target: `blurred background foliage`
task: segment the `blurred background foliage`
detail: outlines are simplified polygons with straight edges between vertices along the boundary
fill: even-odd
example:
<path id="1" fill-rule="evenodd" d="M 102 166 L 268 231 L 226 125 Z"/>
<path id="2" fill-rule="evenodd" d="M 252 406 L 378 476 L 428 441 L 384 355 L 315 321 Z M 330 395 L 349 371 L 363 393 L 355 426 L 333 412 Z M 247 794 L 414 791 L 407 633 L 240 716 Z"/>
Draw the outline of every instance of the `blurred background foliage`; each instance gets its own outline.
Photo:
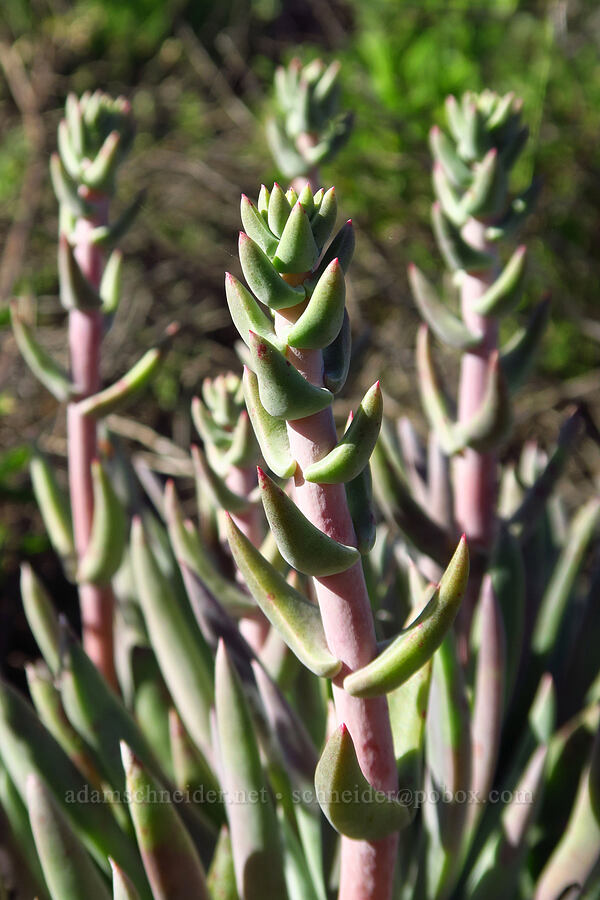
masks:
<path id="1" fill-rule="evenodd" d="M 341 59 L 346 107 L 356 112 L 354 137 L 323 176 L 338 186 L 342 212 L 358 225 L 358 246 L 350 297 L 356 355 L 361 357 L 360 380 L 347 386 L 345 404 L 381 374 L 388 394 L 388 413 L 408 413 L 419 423 L 413 364 L 414 337 L 418 319 L 408 292 L 405 267 L 412 258 L 430 275 L 438 278 L 442 270 L 429 229 L 431 192 L 428 132 L 432 122 L 443 123 L 444 96 L 488 87 L 521 95 L 532 136 L 515 176 L 523 186 L 533 170 L 543 179 L 542 195 L 526 236 L 531 256 L 528 303 L 550 290 L 555 312 L 536 376 L 520 399 L 517 438 L 538 434 L 549 444 L 557 430 L 561 404 L 583 397 L 595 417 L 600 386 L 598 304 L 600 211 L 600 7 L 596 0 L 453 2 L 388 0 L 106 0 L 5 0 L 0 9 L 0 504 L 0 589 L 0 633 L 8 640 L 4 624 L 15 614 L 17 558 L 37 554 L 36 566 L 50 583 L 57 576 L 29 490 L 27 462 L 33 439 L 64 462 L 64 413 L 38 386 L 19 357 L 7 326 L 6 299 L 18 294 L 45 343 L 65 361 L 66 347 L 55 269 L 57 211 L 48 176 L 48 162 L 66 93 L 98 88 L 130 97 L 139 126 L 134 149 L 126 166 L 120 192 L 124 204 L 143 186 L 149 191 L 142 213 L 126 241 L 125 298 L 106 343 L 105 376 L 125 368 L 173 317 L 185 325 L 153 391 L 121 426 L 150 454 L 160 434 L 185 447 L 191 439 L 189 401 L 205 375 L 238 365 L 222 287 L 224 269 L 234 266 L 240 190 L 255 196 L 259 184 L 278 177 L 267 148 L 263 129 L 275 66 L 293 57 Z M 575 462 L 581 472 L 590 466 L 583 451 Z M 445 373 L 452 378 L 454 360 L 447 359 Z"/>

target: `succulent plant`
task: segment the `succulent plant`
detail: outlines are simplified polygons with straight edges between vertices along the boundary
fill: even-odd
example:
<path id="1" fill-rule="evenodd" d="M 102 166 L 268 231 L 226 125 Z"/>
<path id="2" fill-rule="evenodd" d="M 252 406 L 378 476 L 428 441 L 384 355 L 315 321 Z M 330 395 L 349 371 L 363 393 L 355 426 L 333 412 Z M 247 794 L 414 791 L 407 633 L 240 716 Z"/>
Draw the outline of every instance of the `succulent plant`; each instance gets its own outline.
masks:
<path id="1" fill-rule="evenodd" d="M 352 112 L 343 112 L 340 107 L 339 62 L 335 61 L 326 66 L 319 58 L 304 66 L 299 59 L 295 58 L 286 66 L 277 67 L 275 78 L 275 92 L 276 114 L 267 119 L 267 137 L 271 151 L 279 168 L 287 179 L 300 179 L 305 176 L 314 182 L 313 176 L 317 167 L 330 161 L 348 140 L 352 129 L 353 116 Z"/>
<path id="2" fill-rule="evenodd" d="M 437 387 L 428 330 L 418 336 L 420 386 L 431 431 L 427 455 L 411 425 L 384 420 L 382 385 L 373 384 L 339 431 L 332 411 L 353 363 L 344 288 L 356 241 L 351 221 L 336 231 L 337 201 L 334 189 L 262 187 L 256 203 L 242 195 L 239 256 L 244 282 L 227 273 L 224 293 L 248 361 L 241 378 L 231 372 L 206 381 L 191 410 L 203 446 L 191 449 L 198 499 L 198 521 L 189 518 L 172 480 L 148 495 L 118 441 L 104 430 L 101 462 L 95 459 L 96 422 L 149 380 L 163 350 L 150 351 L 126 378 L 107 389 L 78 391 L 71 377 L 57 372 L 16 312 L 15 333 L 32 368 L 69 408 L 71 464 L 89 480 L 91 500 L 85 548 L 76 541 L 79 500 L 64 498 L 49 460 L 36 456 L 31 474 L 50 537 L 70 576 L 114 604 L 115 643 L 96 644 L 75 637 L 30 567 L 22 571 L 23 606 L 43 659 L 26 669 L 33 707 L 8 684 L 0 682 L 0 802 L 11 833 L 18 895 L 74 900 L 112 897 L 310 900 L 437 900 L 457 898 L 597 896 L 600 853 L 600 698 L 597 662 L 579 653 L 569 607 L 597 522 L 600 505 L 595 496 L 569 520 L 554 488 L 583 424 L 577 410 L 567 419 L 551 455 L 526 444 L 517 464 L 500 467 L 498 450 L 509 431 L 511 391 L 523 375 L 542 331 L 540 314 L 511 351 L 497 355 L 495 318 L 515 310 L 524 253 L 520 248 L 499 272 L 494 246 L 522 217 L 526 200 L 508 201 L 507 176 L 525 136 L 515 99 L 487 93 L 448 103 L 453 139 L 434 131 L 437 235 L 463 298 L 463 319 L 453 313 L 416 268 L 410 274 L 419 308 L 434 334 L 463 354 L 461 380 L 478 398 L 477 406 L 453 420 Z M 109 230 L 83 210 L 63 222 L 61 295 L 77 298 L 68 315 L 91 315 L 80 299 L 97 289 L 98 249 Z M 131 135 L 125 104 L 101 97 L 99 121 L 82 147 L 104 147 L 115 122 Z M 91 99 L 67 103 L 71 144 Z M 581 629 L 597 627 L 597 612 L 589 601 L 580 620 Z M 81 160 L 75 194 L 86 197 Z M 310 86 L 327 75 L 313 67 Z M 113 628 L 111 606 L 102 613 Z"/>

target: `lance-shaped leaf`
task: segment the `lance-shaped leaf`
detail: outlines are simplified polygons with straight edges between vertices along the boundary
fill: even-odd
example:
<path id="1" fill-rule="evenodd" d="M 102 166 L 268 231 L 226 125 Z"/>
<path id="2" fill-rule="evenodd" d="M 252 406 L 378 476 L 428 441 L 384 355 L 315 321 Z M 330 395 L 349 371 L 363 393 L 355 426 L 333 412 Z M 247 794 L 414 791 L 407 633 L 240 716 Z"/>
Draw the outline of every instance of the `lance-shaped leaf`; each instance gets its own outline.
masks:
<path id="1" fill-rule="evenodd" d="M 203 867 L 194 844 L 168 794 L 164 787 L 151 775 L 126 743 L 121 741 L 121 753 L 129 800 L 129 806 L 144 867 L 152 889 L 154 900 L 182 900 L 191 896 L 200 900 L 210 900 Z"/>
<path id="2" fill-rule="evenodd" d="M 533 753 L 510 801 L 503 811 L 500 824 L 489 837 L 474 864 L 466 885 L 465 896 L 469 900 L 501 900 L 514 895 L 519 875 L 527 849 L 527 838 L 538 814 L 543 788 L 543 779 L 548 747 L 540 746 Z M 523 803 L 524 796 L 530 799 Z"/>
<path id="3" fill-rule="evenodd" d="M 73 394 L 73 385 L 67 373 L 59 366 L 48 352 L 37 342 L 30 327 L 19 317 L 16 304 L 11 302 L 10 309 L 11 322 L 14 336 L 21 355 L 35 376 L 48 391 L 60 402 L 67 402 Z"/>
<path id="4" fill-rule="evenodd" d="M 341 662 L 333 657 L 328 648 L 318 607 L 305 598 L 287 582 L 285 578 L 271 565 L 243 534 L 228 515 L 226 530 L 230 548 L 235 561 L 251 593 L 271 623 L 276 628 L 292 651 L 309 670 L 322 677 L 333 677 L 340 671 Z"/>
<path id="5" fill-rule="evenodd" d="M 122 135 L 117 131 L 112 131 L 106 138 L 102 146 L 92 161 L 81 167 L 81 179 L 84 184 L 95 190 L 111 190 L 118 164 L 122 155 Z"/>
<path id="6" fill-rule="evenodd" d="M 430 146 L 433 157 L 439 163 L 447 177 L 456 188 L 468 188 L 472 179 L 472 174 L 469 168 L 460 158 L 457 154 L 454 146 L 445 133 L 437 126 L 433 126 L 429 134 Z"/>
<path id="7" fill-rule="evenodd" d="M 267 222 L 270 229 L 277 237 L 280 237 L 291 212 L 291 205 L 285 193 L 276 181 L 271 192 L 267 209 Z"/>
<path id="8" fill-rule="evenodd" d="M 168 709 L 172 702 L 153 651 L 150 647 L 132 643 L 136 639 L 131 637 L 127 651 L 129 670 L 127 674 L 127 696 L 133 717 L 160 764 L 162 772 L 166 773 L 168 777 L 173 778 L 173 766 L 168 727 Z M 116 642 L 120 639 L 118 632 Z"/>
<path id="9" fill-rule="evenodd" d="M 383 398 L 379 380 L 365 394 L 351 423 L 338 443 L 326 456 L 306 468 L 303 475 L 308 482 L 323 484 L 336 484 L 350 482 L 360 474 L 367 465 L 379 436 L 383 412 Z"/>
<path id="10" fill-rule="evenodd" d="M 120 866 L 111 858 L 109 858 L 112 871 L 113 900 L 139 900 L 139 895 L 132 881 Z"/>
<path id="11" fill-rule="evenodd" d="M 469 558 L 466 540 L 463 536 L 433 596 L 425 608 L 411 625 L 400 633 L 398 637 L 369 664 L 344 678 L 344 689 L 354 696 L 370 697 L 388 693 L 401 685 L 428 661 L 441 644 L 456 615 L 466 588 L 469 570 Z"/>
<path id="12" fill-rule="evenodd" d="M 289 346 L 305 349 L 323 349 L 332 343 L 341 331 L 345 309 L 345 287 L 344 272 L 337 258 L 332 261 L 318 281 L 305 309 L 286 335 Z"/>
<path id="13" fill-rule="evenodd" d="M 577 794 L 570 818 L 562 837 L 543 870 L 536 885 L 535 900 L 555 900 L 571 885 L 584 885 L 597 864 L 600 844 L 600 824 L 595 816 L 591 800 L 589 779 L 590 770 L 588 765 L 581 776 Z"/>
<path id="14" fill-rule="evenodd" d="M 60 658 L 60 636 L 58 618 L 51 600 L 46 590 L 28 563 L 22 563 L 21 570 L 20 589 L 25 614 L 30 628 L 40 651 L 48 667 L 53 674 L 58 673 Z"/>
<path id="15" fill-rule="evenodd" d="M 205 444 L 209 444 L 214 447 L 221 450 L 228 450 L 231 445 L 231 434 L 216 422 L 212 408 L 210 409 L 205 405 L 200 397 L 196 396 L 192 401 L 191 407 L 192 419 L 195 427 Z"/>
<path id="16" fill-rule="evenodd" d="M 230 274 L 226 272 L 225 281 L 226 297 L 231 317 L 235 326 L 245 343 L 249 345 L 249 332 L 251 331 L 270 340 L 277 346 L 282 347 L 275 334 L 272 320 L 268 317 L 251 294 L 240 281 Z M 278 280 L 283 280 L 275 273 Z"/>
<path id="17" fill-rule="evenodd" d="M 262 454 L 269 468 L 278 476 L 286 479 L 292 476 L 296 469 L 297 462 L 292 458 L 285 420 L 272 417 L 266 410 L 260 400 L 258 379 L 252 370 L 244 365 L 243 380 L 244 396 L 249 417 Z"/>
<path id="18" fill-rule="evenodd" d="M 247 283 L 252 291 L 265 305 L 274 310 L 289 308 L 297 305 L 305 299 L 306 293 L 303 285 L 293 286 L 285 281 L 275 268 L 269 258 L 256 243 L 243 232 L 240 232 L 238 248 L 241 267 Z M 231 309 L 232 303 L 228 300 Z"/>
<path id="19" fill-rule="evenodd" d="M 290 142 L 281 125 L 273 116 L 266 121 L 265 131 L 271 153 L 278 167 L 287 178 L 294 178 L 304 173 L 310 167 Z"/>
<path id="20" fill-rule="evenodd" d="M 521 244 L 510 258 L 500 274 L 481 297 L 471 302 L 471 310 L 480 315 L 487 316 L 491 315 L 501 317 L 509 314 L 517 307 L 521 296 L 526 268 L 526 256 L 527 248 Z"/>
<path id="21" fill-rule="evenodd" d="M 25 871 L 25 875 L 31 877 L 32 885 L 22 885 L 21 889 L 25 892 L 30 889 L 33 896 L 41 900 L 48 900 L 48 895 L 45 884 L 44 877 L 36 850 L 27 808 L 4 766 L 0 762 L 0 805 L 2 809 L 3 819 L 8 824 L 10 835 L 4 829 L 4 834 L 11 852 L 10 837 L 14 839 L 17 853 L 23 857 L 22 864 L 20 859 L 11 860 L 20 868 L 21 863 Z"/>
<path id="22" fill-rule="evenodd" d="M 219 796 L 219 785 L 212 771 L 203 756 L 192 742 L 176 710 L 171 707 L 168 714 L 170 744 L 175 775 L 175 781 L 179 789 L 191 791 L 192 795 L 196 792 L 203 796 L 205 791 L 213 791 L 217 801 L 207 803 L 205 807 L 207 814 L 221 825 L 224 821 L 224 814 L 222 805 L 218 802 Z"/>
<path id="23" fill-rule="evenodd" d="M 529 216 L 537 200 L 541 187 L 541 180 L 537 179 L 523 192 L 513 199 L 506 214 L 498 221 L 486 229 L 486 240 L 493 242 L 506 239 L 519 229 L 524 220 Z"/>
<path id="24" fill-rule="evenodd" d="M 292 420 L 303 418 L 327 408 L 333 400 L 333 395 L 329 390 L 315 386 L 308 382 L 277 347 L 272 342 L 250 331 L 249 336 L 249 344 L 252 356 L 252 362 L 258 378 L 260 400 L 266 411 L 272 416 L 283 419 Z"/>
<path id="25" fill-rule="evenodd" d="M 179 331 L 179 323 L 171 323 L 166 330 L 165 337 L 157 346 L 148 350 L 134 366 L 114 384 L 103 390 L 82 400 L 78 404 L 78 410 L 81 415 L 100 418 L 121 410 L 129 405 L 148 384 L 155 375 L 169 348 L 172 340 Z"/>
<path id="26" fill-rule="evenodd" d="M 303 273 L 311 270 L 319 256 L 319 250 L 315 241 L 309 219 L 301 203 L 297 202 L 294 206 L 285 225 L 273 259 L 273 264 L 278 271 L 284 273 Z"/>
<path id="27" fill-rule="evenodd" d="M 320 251 L 323 246 L 330 235 L 335 223 L 337 215 L 337 200 L 334 187 L 331 187 L 328 191 L 324 193 L 315 213 L 311 217 L 311 227 L 315 241 Z"/>
<path id="28" fill-rule="evenodd" d="M 79 155 L 75 150 L 70 135 L 67 121 L 63 119 L 60 122 L 57 131 L 57 139 L 58 149 L 62 162 L 68 173 L 73 179 L 77 181 L 80 175 L 80 159 Z"/>
<path id="29" fill-rule="evenodd" d="M 454 141 L 458 142 L 465 126 L 464 118 L 461 106 L 453 95 L 447 95 L 445 102 L 446 117 Z"/>
<path id="30" fill-rule="evenodd" d="M 295 832 L 281 812 L 279 819 L 285 849 L 284 858 L 284 868 L 287 887 L 290 900 L 319 900 L 303 850 Z"/>
<path id="31" fill-rule="evenodd" d="M 408 270 L 409 280 L 414 299 L 421 315 L 430 328 L 442 342 L 456 349 L 464 350 L 473 349 L 481 344 L 481 336 L 472 333 L 463 322 L 448 309 L 446 304 L 440 300 L 434 287 L 418 268 L 414 264 L 410 264 Z"/>
<path id="32" fill-rule="evenodd" d="M 245 194 L 242 194 L 240 211 L 242 224 L 246 233 L 267 255 L 271 259 L 274 255 L 277 249 L 278 241 L 275 235 L 273 235 L 264 219 L 258 210 Z"/>
<path id="33" fill-rule="evenodd" d="M 452 223 L 459 228 L 464 225 L 468 217 L 458 191 L 451 183 L 446 174 L 442 166 L 436 162 L 433 167 L 432 182 L 435 196 L 440 203 L 442 209 Z"/>
<path id="34" fill-rule="evenodd" d="M 522 653 L 525 624 L 525 607 L 526 603 L 525 584 L 525 572 L 522 552 L 519 543 L 507 527 L 501 526 L 498 533 L 492 556 L 489 570 L 495 595 L 502 615 L 504 634 L 511 637 L 506 642 L 505 704 L 508 705 L 513 692 Z"/>
<path id="35" fill-rule="evenodd" d="M 342 390 L 347 378 L 351 359 L 351 331 L 348 313 L 345 309 L 342 326 L 337 336 L 332 343 L 323 349 L 323 385 L 334 394 Z"/>
<path id="36" fill-rule="evenodd" d="M 341 724 L 333 733 L 327 742 L 315 772 L 315 785 L 319 804 L 329 822 L 336 831 L 355 840 L 379 840 L 409 824 L 411 816 L 409 808 L 387 793 L 374 789 L 365 778 L 360 768 L 351 736 L 345 724 Z"/>
<path id="37" fill-rule="evenodd" d="M 463 206 L 467 215 L 481 218 L 495 215 L 502 211 L 505 203 L 506 187 L 506 175 L 502 160 L 496 148 L 491 148 L 475 169 L 472 183 L 463 198 Z"/>
<path id="38" fill-rule="evenodd" d="M 93 517 L 89 543 L 78 567 L 77 580 L 81 583 L 107 584 L 120 566 L 126 544 L 127 518 L 120 500 L 116 493 L 104 468 L 96 459 L 91 465 L 93 488 Z"/>
<path id="39" fill-rule="evenodd" d="M 537 354 L 546 329 L 550 312 L 550 301 L 548 297 L 539 303 L 534 309 L 526 326 L 518 331 L 502 350 L 501 355 L 502 368 L 511 391 L 517 390 L 528 375 Z"/>
<path id="40" fill-rule="evenodd" d="M 183 562 L 198 575 L 231 615 L 235 616 L 251 614 L 255 609 L 255 604 L 248 596 L 220 573 L 191 522 L 184 522 L 183 515 L 177 496 L 173 480 L 168 480 L 165 489 L 165 511 L 170 542 L 178 562 Z"/>
<path id="41" fill-rule="evenodd" d="M 59 204 L 64 205 L 73 216 L 77 217 L 89 215 L 90 211 L 90 207 L 79 194 L 77 188 L 77 184 L 71 177 L 64 166 L 58 153 L 52 153 L 50 161 L 50 172 L 53 189 Z"/>
<path id="42" fill-rule="evenodd" d="M 116 248 L 111 254 L 104 269 L 99 289 L 99 293 L 102 300 L 102 310 L 105 315 L 115 315 L 120 302 L 122 290 L 123 252 Z"/>
<path id="43" fill-rule="evenodd" d="M 53 468 L 44 455 L 35 452 L 30 463 L 30 472 L 34 494 L 51 543 L 63 562 L 67 575 L 71 574 L 76 558 L 73 535 L 71 513 L 68 499 L 58 482 Z"/>
<path id="44" fill-rule="evenodd" d="M 182 609 L 174 600 L 171 587 L 160 570 L 145 537 L 141 520 L 134 519 L 132 531 L 132 558 L 139 600 L 151 641 L 167 686 L 188 731 L 200 749 L 207 746 L 209 727 L 209 713 L 213 696 L 212 673 L 208 670 L 206 662 L 208 651 L 198 629 L 192 630 L 189 622 Z"/>
<path id="45" fill-rule="evenodd" d="M 239 900 L 236 884 L 230 835 L 227 826 L 222 826 L 207 877 L 207 883 L 211 897 L 215 900 Z"/>
<path id="46" fill-rule="evenodd" d="M 505 440 L 512 426 L 512 407 L 508 387 L 497 351 L 490 355 L 488 367 L 486 388 L 480 406 L 469 420 L 457 423 L 453 430 L 457 448 L 468 446 L 481 453 L 495 448 Z"/>
<path id="47" fill-rule="evenodd" d="M 355 235 L 352 220 L 349 219 L 338 232 L 329 245 L 323 255 L 315 272 L 305 283 L 307 290 L 312 290 L 326 269 L 333 260 L 337 258 L 344 272 L 347 273 L 354 251 L 355 245 Z"/>
<path id="48" fill-rule="evenodd" d="M 0 753 L 11 778 L 26 803 L 26 777 L 33 772 L 47 783 L 74 828 L 101 868 L 107 871 L 107 856 L 111 855 L 129 872 L 144 899 L 150 898 L 135 847 L 128 836 L 122 831 L 108 806 L 102 802 L 94 802 L 94 792 L 56 741 L 44 727 L 32 709 L 17 692 L 6 684 L 0 682 Z"/>
<path id="49" fill-rule="evenodd" d="M 432 355 L 429 329 L 423 323 L 418 330 L 417 337 L 416 362 L 421 400 L 425 414 L 442 448 L 447 455 L 452 455 L 457 447 L 456 426 L 451 418 L 447 399 L 441 386 Z"/>
<path id="50" fill-rule="evenodd" d="M 505 636 L 501 610 L 494 589 L 491 577 L 487 575 L 483 579 L 477 611 L 479 634 L 475 673 L 471 727 L 472 758 L 471 788 L 477 800 L 470 805 L 467 840 L 470 842 L 492 784 L 498 758 L 505 701 Z"/>
<path id="51" fill-rule="evenodd" d="M 493 264 L 493 257 L 489 254 L 472 247 L 462 236 L 460 231 L 447 217 L 442 210 L 440 204 L 436 202 L 432 208 L 432 224 L 437 243 L 447 265 L 451 270 L 458 271 L 464 270 L 469 273 L 478 273 L 487 271 Z"/>
<path id="52" fill-rule="evenodd" d="M 231 444 L 226 453 L 220 455 L 214 464 L 218 472 L 222 475 L 229 471 L 231 467 L 245 467 L 255 464 L 258 454 L 258 449 L 250 418 L 245 410 L 239 413 L 238 420 L 231 433 Z"/>
<path id="53" fill-rule="evenodd" d="M 126 740 L 136 748 L 136 752 L 149 764 L 157 768 L 157 763 L 153 752 L 145 740 L 138 726 L 117 696 L 106 683 L 77 640 L 66 625 L 61 635 L 62 641 L 60 684 L 61 695 L 66 713 L 71 723 L 97 755 L 106 777 L 115 790 L 121 790 L 124 785 L 122 768 L 120 762 L 119 739 Z"/>
<path id="54" fill-rule="evenodd" d="M 452 550 L 447 532 L 430 518 L 424 510 L 413 498 L 407 484 L 401 474 L 390 459 L 380 439 L 376 445 L 370 463 L 373 475 L 375 497 L 386 518 L 395 524 L 414 546 L 443 566 Z"/>
<path id="55" fill-rule="evenodd" d="M 227 796 L 227 808 L 238 894 L 246 900 L 262 900 L 267 897 L 287 899 L 277 818 L 262 770 L 258 748 L 252 722 L 238 677 L 222 641 L 217 650 L 215 680 L 216 713 L 221 757 L 222 784 Z"/>
<path id="56" fill-rule="evenodd" d="M 194 445 L 191 450 L 193 464 L 199 492 L 204 488 L 208 491 L 216 507 L 232 512 L 241 512 L 247 510 L 250 505 L 248 498 L 240 495 L 231 490 L 224 481 L 209 464 L 200 448 Z"/>
<path id="57" fill-rule="evenodd" d="M 75 834 L 51 793 L 40 777 L 33 773 L 28 776 L 26 786 L 27 804 L 37 851 L 44 873 L 45 880 L 53 900 L 88 900 L 93 897 L 99 900 L 109 900 L 110 896 L 105 882 L 79 839 Z"/>
<path id="58" fill-rule="evenodd" d="M 90 748 L 73 726 L 66 716 L 60 692 L 55 685 L 53 677 L 43 662 L 37 660 L 37 664 L 27 664 L 26 669 L 27 682 L 30 694 L 41 721 L 57 741 L 85 778 L 96 788 L 102 788 L 102 779 Z"/>
<path id="59" fill-rule="evenodd" d="M 427 770 L 425 783 L 426 799 L 423 808 L 423 820 L 427 834 L 428 850 L 423 865 L 423 876 L 430 896 L 448 895 L 459 871 L 461 850 L 468 813 L 468 805 L 463 799 L 471 785 L 471 769 L 470 713 L 463 670 L 459 660 L 454 633 L 450 630 L 433 659 L 433 669 L 426 723 L 426 750 Z M 444 802 L 439 802 L 435 795 L 436 790 L 445 792 Z"/>
<path id="60" fill-rule="evenodd" d="M 304 574 L 320 577 L 339 573 L 349 568 L 361 558 L 357 548 L 339 543 L 314 526 L 296 506 L 293 501 L 258 467 L 258 473 L 261 496 L 268 522 L 282 556 L 293 567 Z"/>
<path id="61" fill-rule="evenodd" d="M 145 201 L 146 195 L 146 190 L 142 189 L 116 220 L 109 225 L 96 227 L 92 232 L 90 236 L 90 243 L 107 248 L 115 245 L 120 241 L 130 228 L 141 209 Z"/>
<path id="62" fill-rule="evenodd" d="M 345 485 L 346 496 L 348 507 L 355 531 L 358 551 L 364 556 L 370 553 L 375 543 L 376 537 L 376 522 L 373 507 L 373 496 L 372 479 L 370 466 L 368 463 L 359 474 Z"/>
<path id="63" fill-rule="evenodd" d="M 61 233 L 59 241 L 58 267 L 60 290 L 60 300 L 63 307 L 68 310 L 73 309 L 91 310 L 100 308 L 102 304 L 99 294 L 83 274 L 74 254 L 73 249 L 66 235 Z"/>
<path id="64" fill-rule="evenodd" d="M 421 789 L 423 764 L 425 729 L 426 717 L 432 669 L 431 659 L 402 685 L 387 695 L 399 783 L 410 794 Z"/>
<path id="65" fill-rule="evenodd" d="M 540 664 L 547 659 L 556 644 L 567 605 L 575 581 L 580 571 L 586 549 L 594 534 L 600 514 L 600 498 L 592 497 L 575 515 L 570 525 L 568 538 L 553 571 L 550 581 L 545 591 L 536 620 L 532 637 L 532 645 L 533 651 Z"/>

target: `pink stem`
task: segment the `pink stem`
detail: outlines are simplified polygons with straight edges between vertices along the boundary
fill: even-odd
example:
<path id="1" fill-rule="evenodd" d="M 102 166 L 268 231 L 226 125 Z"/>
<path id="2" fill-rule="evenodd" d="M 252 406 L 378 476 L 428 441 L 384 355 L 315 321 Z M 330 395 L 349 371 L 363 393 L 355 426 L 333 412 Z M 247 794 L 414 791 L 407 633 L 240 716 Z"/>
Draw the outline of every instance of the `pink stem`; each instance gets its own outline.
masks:
<path id="1" fill-rule="evenodd" d="M 466 534 L 470 547 L 488 550 L 494 538 L 496 525 L 497 477 L 497 455 L 494 451 L 483 453 L 467 448 L 455 462 L 455 513 L 458 529 Z M 490 354 L 498 347 L 498 326 L 496 318 L 480 316 L 472 310 L 472 303 L 482 296 L 496 276 L 493 268 L 478 276 L 465 274 L 461 287 L 461 303 L 463 320 L 472 331 L 483 336 L 482 342 L 476 349 L 462 354 L 458 400 L 458 421 L 466 423 L 477 410 L 485 394 Z M 463 638 L 466 638 L 472 614 L 480 590 L 480 578 L 471 577 L 461 613 Z M 463 229 L 463 235 L 470 244 L 480 250 L 490 251 L 490 246 L 485 237 L 485 224 L 471 217 Z M 464 646 L 460 651 L 464 657 Z"/>
<path id="2" fill-rule="evenodd" d="M 345 675 L 369 663 L 377 653 L 374 624 L 361 563 L 357 562 L 351 569 L 339 574 L 315 579 L 315 589 L 330 651 L 343 662 L 343 670 L 334 682 L 333 691 L 338 723 L 345 723 L 350 732 L 363 773 L 371 785 L 378 789 L 395 793 L 397 789 L 397 773 L 386 697 L 363 699 L 351 697 L 341 686 Z M 336 540 L 349 545 L 357 545 L 343 485 L 317 485 L 304 481 L 303 469 L 329 452 L 337 441 L 332 409 L 317 414 L 287 424 L 291 451 L 298 464 L 295 476 L 295 499 L 300 509 L 314 525 Z M 343 836 L 339 900 L 391 900 L 397 844 L 397 834 L 377 842 L 353 841 Z M 323 385 L 323 365 L 321 351 L 297 351 L 290 359 L 312 384 Z M 276 331 L 283 337 L 291 324 L 285 317 L 295 315 L 290 309 L 276 315 Z"/>
<path id="3" fill-rule="evenodd" d="M 269 622 L 259 609 L 255 618 L 241 618 L 239 624 L 240 632 L 258 656 L 269 634 Z M 262 540 L 262 521 L 261 510 L 254 504 L 246 511 L 232 515 L 234 522 L 255 547 L 260 547 Z M 230 468 L 225 479 L 227 486 L 236 493 L 242 496 L 248 496 L 256 487 L 256 467 L 239 467 L 235 466 Z"/>
<path id="4" fill-rule="evenodd" d="M 91 463 L 97 454 L 96 424 L 94 418 L 80 416 L 76 403 L 70 403 L 67 410 L 67 423 L 70 494 L 77 554 L 81 559 L 88 545 L 93 516 L 93 493 L 91 471 Z M 114 595 L 111 587 L 86 583 L 79 586 L 83 646 L 89 656 L 110 684 L 116 688 L 118 684 L 114 664 L 113 626 Z M 102 333 L 102 314 L 97 310 L 85 310 L 72 309 L 69 314 L 69 340 L 72 378 L 76 387 L 77 399 L 81 399 L 97 391 L 100 386 L 100 360 Z M 103 265 L 102 253 L 89 239 L 91 229 L 107 221 L 106 202 L 97 205 L 98 213 L 94 219 L 78 219 L 75 231 L 75 255 L 84 275 L 95 287 L 99 286 Z"/>

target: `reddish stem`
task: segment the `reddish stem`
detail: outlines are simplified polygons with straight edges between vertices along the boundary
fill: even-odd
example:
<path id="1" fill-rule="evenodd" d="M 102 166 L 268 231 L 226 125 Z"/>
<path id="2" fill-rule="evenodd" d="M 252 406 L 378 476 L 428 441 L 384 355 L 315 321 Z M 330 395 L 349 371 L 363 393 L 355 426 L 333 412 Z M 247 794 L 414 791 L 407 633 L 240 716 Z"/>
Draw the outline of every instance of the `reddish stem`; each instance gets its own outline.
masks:
<path id="1" fill-rule="evenodd" d="M 75 403 L 70 403 L 67 412 L 67 425 L 70 495 L 77 555 L 80 559 L 88 546 L 93 516 L 93 493 L 91 471 L 91 462 L 97 455 L 96 424 L 94 418 L 81 416 Z M 118 684 L 114 664 L 113 622 L 114 596 L 111 586 L 101 586 L 87 583 L 79 586 L 83 646 L 88 655 L 110 684 L 117 690 Z M 69 312 L 69 336 L 71 372 L 78 400 L 96 392 L 100 386 L 100 360 L 102 333 L 102 314 L 97 310 L 86 311 L 74 309 Z M 103 265 L 102 253 L 90 240 L 91 229 L 107 221 L 106 202 L 97 205 L 97 215 L 92 219 L 79 219 L 75 231 L 75 255 L 84 275 L 95 287 L 99 286 Z"/>
<path id="2" fill-rule="evenodd" d="M 397 773 L 386 697 L 363 699 L 351 697 L 341 686 L 345 675 L 365 665 L 373 659 L 377 651 L 373 617 L 360 561 L 344 573 L 315 579 L 315 589 L 330 651 L 343 662 L 342 673 L 335 679 L 333 691 L 338 723 L 345 723 L 352 737 L 360 766 L 367 780 L 377 789 L 392 792 L 397 790 Z M 303 469 L 329 452 L 337 442 L 333 411 L 329 408 L 317 414 L 287 424 L 291 451 L 298 464 L 295 476 L 295 499 L 298 506 L 314 525 L 336 540 L 349 545 L 356 545 L 356 537 L 348 509 L 344 486 L 311 484 L 303 479 Z M 387 900 L 391 899 L 397 844 L 397 834 L 377 842 L 353 841 L 343 836 L 339 900 Z M 289 358 L 312 384 L 323 385 L 323 365 L 321 351 L 297 351 Z M 286 315 L 294 319 L 295 312 L 286 310 L 276 315 L 276 331 L 283 337 L 290 325 Z"/>
<path id="3" fill-rule="evenodd" d="M 488 550 L 494 538 L 496 525 L 497 477 L 497 455 L 494 451 L 483 453 L 467 448 L 455 462 L 455 515 L 458 529 L 466 533 L 470 547 Z M 490 355 L 498 347 L 498 324 L 495 318 L 481 316 L 473 311 L 472 304 L 483 295 L 496 276 L 492 266 L 487 272 L 476 276 L 465 274 L 461 287 L 462 316 L 465 323 L 473 332 L 483 336 L 482 342 L 476 349 L 464 353 L 461 362 L 458 401 L 458 422 L 467 422 L 480 406 L 486 390 Z M 465 656 L 466 648 L 465 640 L 480 587 L 480 578 L 471 577 L 461 612 L 461 654 Z M 473 218 L 468 221 L 463 230 L 464 237 L 475 248 L 489 252 L 491 247 L 485 238 L 485 224 Z"/>

